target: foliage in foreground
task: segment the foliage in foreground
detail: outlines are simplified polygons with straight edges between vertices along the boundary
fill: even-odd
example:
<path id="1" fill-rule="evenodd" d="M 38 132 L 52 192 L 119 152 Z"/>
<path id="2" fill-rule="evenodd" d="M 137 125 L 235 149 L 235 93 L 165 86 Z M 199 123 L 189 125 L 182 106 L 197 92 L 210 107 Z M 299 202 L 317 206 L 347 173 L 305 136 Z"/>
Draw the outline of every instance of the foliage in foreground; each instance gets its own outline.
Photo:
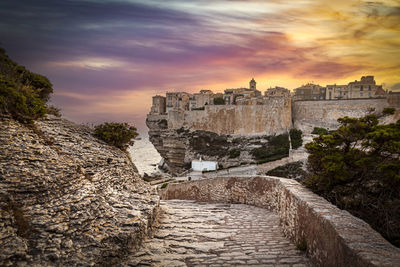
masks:
<path id="1" fill-rule="evenodd" d="M 314 127 L 313 132 L 312 130 L 312 134 L 325 135 L 329 133 L 329 131 L 327 129 L 318 127 Z"/>
<path id="2" fill-rule="evenodd" d="M 296 149 L 302 146 L 303 142 L 302 137 L 302 131 L 298 129 L 291 129 L 290 132 L 289 131 L 292 147 L 292 149 Z"/>
<path id="3" fill-rule="evenodd" d="M 30 122 L 35 119 L 42 117 L 46 114 L 46 107 L 45 103 L 49 100 L 49 96 L 53 92 L 52 85 L 47 78 L 41 75 L 30 72 L 24 67 L 19 65 L 13 61 L 6 55 L 5 50 L 0 48 L 0 114 L 10 114 L 13 118 L 23 122 Z"/>
<path id="4" fill-rule="evenodd" d="M 121 149 L 125 150 L 130 143 L 132 139 L 138 135 L 136 127 L 130 126 L 126 123 L 105 123 L 95 127 L 94 134 L 96 137 L 104 141 L 109 144 Z"/>
<path id="5" fill-rule="evenodd" d="M 400 147 L 400 120 L 395 123 L 384 125 L 378 125 L 378 115 L 371 114 L 361 118 L 353 118 L 345 117 L 338 120 L 341 125 L 337 131 L 314 138 L 313 142 L 306 144 L 306 148 L 309 153 L 308 166 L 309 175 L 303 182 L 315 192 L 321 195 L 339 207 L 347 210 L 356 216 L 362 218 L 394 245 L 400 246 L 400 161 L 399 157 Z"/>

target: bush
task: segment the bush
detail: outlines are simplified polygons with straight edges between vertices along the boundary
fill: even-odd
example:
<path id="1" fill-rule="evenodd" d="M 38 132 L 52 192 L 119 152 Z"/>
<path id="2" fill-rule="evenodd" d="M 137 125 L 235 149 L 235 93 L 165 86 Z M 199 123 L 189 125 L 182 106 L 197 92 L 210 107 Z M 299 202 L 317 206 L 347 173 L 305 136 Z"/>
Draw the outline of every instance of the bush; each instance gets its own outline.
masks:
<path id="1" fill-rule="evenodd" d="M 163 185 L 162 183 L 161 189 L 163 189 L 167 187 L 168 185 L 168 183 L 164 183 Z"/>
<path id="2" fill-rule="evenodd" d="M 57 117 L 61 117 L 62 116 L 61 114 L 61 110 L 59 108 L 52 106 L 48 106 L 47 109 L 47 114 L 49 114 L 53 115 Z"/>
<path id="3" fill-rule="evenodd" d="M 216 97 L 218 98 L 214 98 L 214 105 L 225 105 L 225 100 L 221 97 Z"/>
<path id="4" fill-rule="evenodd" d="M 309 173 L 303 183 L 314 191 L 341 208 L 364 220 L 396 246 L 400 246 L 400 161 L 399 157 L 400 145 L 400 120 L 395 123 L 384 125 L 378 125 L 378 115 L 371 114 L 361 118 L 353 118 L 345 117 L 338 120 L 341 125 L 338 130 L 332 133 L 314 138 L 313 142 L 306 144 L 306 148 L 309 154 L 307 168 Z"/>
<path id="5" fill-rule="evenodd" d="M 95 127 L 94 134 L 98 138 L 104 141 L 109 144 L 119 148 L 125 150 L 130 143 L 132 139 L 138 135 L 136 131 L 138 130 L 134 127 L 130 126 L 126 123 L 105 123 Z"/>
<path id="6" fill-rule="evenodd" d="M 390 115 L 394 114 L 396 109 L 391 107 L 386 107 L 388 108 L 384 108 L 382 113 L 385 115 Z"/>
<path id="7" fill-rule="evenodd" d="M 231 150 L 229 152 L 229 158 L 235 158 L 239 157 L 241 152 L 239 151 L 241 150 L 235 149 Z"/>
<path id="8" fill-rule="evenodd" d="M 302 146 L 303 141 L 302 140 L 302 131 L 297 129 L 291 129 L 289 133 L 290 135 L 292 147 L 292 149 L 297 149 L 297 148 Z"/>
<path id="9" fill-rule="evenodd" d="M 39 98 L 38 94 L 30 87 L 25 86 L 18 88 L 18 85 L 11 81 L 0 77 L 0 112 L 4 114 L 10 114 L 14 118 L 22 122 L 30 122 L 35 119 L 42 117 L 46 114 L 46 108 L 45 104 L 43 100 Z"/>
<path id="10" fill-rule="evenodd" d="M 10 59 L 5 53 L 5 49 L 0 49 L 0 113 L 10 115 L 14 118 L 22 122 L 30 122 L 35 119 L 42 117 L 46 114 L 46 108 L 45 104 L 49 99 L 50 94 L 53 92 L 52 86 L 48 79 L 41 75 L 30 72 L 24 67 L 19 65 Z"/>
<path id="11" fill-rule="evenodd" d="M 267 147 L 265 146 L 258 148 L 252 150 L 251 153 L 253 157 L 257 160 L 257 164 L 261 164 L 267 162 L 281 159 L 282 158 L 287 157 L 289 154 L 289 149 L 290 145 L 288 137 L 288 134 L 281 134 L 283 135 L 274 136 L 270 137 L 270 139 Z"/>
<path id="12" fill-rule="evenodd" d="M 314 127 L 313 132 L 312 130 L 312 134 L 325 135 L 329 133 L 329 131 L 327 129 L 318 127 Z"/>

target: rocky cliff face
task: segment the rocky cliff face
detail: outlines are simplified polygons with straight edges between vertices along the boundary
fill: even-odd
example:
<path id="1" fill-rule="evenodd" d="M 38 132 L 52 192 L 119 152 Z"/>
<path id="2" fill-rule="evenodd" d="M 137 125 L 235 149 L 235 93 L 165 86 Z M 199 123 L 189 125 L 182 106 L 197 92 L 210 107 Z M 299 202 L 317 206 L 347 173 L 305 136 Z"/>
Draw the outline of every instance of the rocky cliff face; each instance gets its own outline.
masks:
<path id="1" fill-rule="evenodd" d="M 209 131 L 199 130 L 192 131 L 184 128 L 176 129 L 169 129 L 167 121 L 165 117 L 158 115 L 148 115 L 146 122 L 149 129 L 149 137 L 154 146 L 164 159 L 170 172 L 176 175 L 191 168 L 191 161 L 201 158 L 204 160 L 217 161 L 220 167 L 225 168 L 246 164 L 255 163 L 256 160 L 252 154 L 253 149 L 261 148 L 268 146 L 270 136 L 264 135 L 248 135 L 246 136 L 218 134 Z"/>
<path id="2" fill-rule="evenodd" d="M 143 182 L 125 153 L 94 138 L 90 129 L 61 119 L 53 118 L 36 121 L 34 127 L 27 127 L 11 119 L 1 118 L 0 123 L 0 266 L 19 265 L 40 266 L 67 265 L 109 265 L 118 263 L 130 250 L 138 246 L 141 240 L 149 231 L 157 213 L 159 198 L 151 188 Z"/>

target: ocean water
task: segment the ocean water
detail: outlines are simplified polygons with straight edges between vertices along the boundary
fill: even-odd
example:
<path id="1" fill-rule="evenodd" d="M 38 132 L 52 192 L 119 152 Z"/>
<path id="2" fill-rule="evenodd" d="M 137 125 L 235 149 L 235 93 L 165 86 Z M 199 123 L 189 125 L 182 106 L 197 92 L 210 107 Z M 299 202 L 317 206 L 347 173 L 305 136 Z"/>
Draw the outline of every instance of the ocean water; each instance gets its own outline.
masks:
<path id="1" fill-rule="evenodd" d="M 135 140 L 134 144 L 127 149 L 130 154 L 133 162 L 136 166 L 141 176 L 145 173 L 149 175 L 153 173 L 159 172 L 158 167 L 153 165 L 159 163 L 161 159 L 160 155 L 152 144 L 149 140 L 148 133 L 146 132 L 139 132 L 139 136 L 140 140 Z"/>

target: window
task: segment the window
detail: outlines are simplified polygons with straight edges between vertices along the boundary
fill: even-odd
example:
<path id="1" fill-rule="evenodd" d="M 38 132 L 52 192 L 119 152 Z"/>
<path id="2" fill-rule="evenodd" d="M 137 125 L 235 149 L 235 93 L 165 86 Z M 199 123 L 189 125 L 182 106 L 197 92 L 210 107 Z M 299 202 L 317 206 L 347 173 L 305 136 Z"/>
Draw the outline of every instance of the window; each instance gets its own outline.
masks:
<path id="1" fill-rule="evenodd" d="M 360 91 L 363 91 L 363 85 L 360 86 Z"/>
<path id="2" fill-rule="evenodd" d="M 175 104 L 175 107 L 179 107 L 179 103 L 177 101 Z"/>
<path id="3" fill-rule="evenodd" d="M 360 93 L 360 97 L 363 97 L 363 93 Z"/>
<path id="4" fill-rule="evenodd" d="M 368 96 L 371 97 L 371 93 L 369 91 Z"/>
<path id="5" fill-rule="evenodd" d="M 170 107 L 172 107 L 173 106 L 171 102 L 168 102 L 167 106 Z"/>
<path id="6" fill-rule="evenodd" d="M 172 100 L 172 96 L 170 94 L 168 97 L 168 100 Z"/>
<path id="7" fill-rule="evenodd" d="M 329 92 L 329 99 L 332 99 L 332 92 Z"/>
<path id="8" fill-rule="evenodd" d="M 368 88 L 369 91 L 371 91 L 371 85 L 369 85 Z"/>

